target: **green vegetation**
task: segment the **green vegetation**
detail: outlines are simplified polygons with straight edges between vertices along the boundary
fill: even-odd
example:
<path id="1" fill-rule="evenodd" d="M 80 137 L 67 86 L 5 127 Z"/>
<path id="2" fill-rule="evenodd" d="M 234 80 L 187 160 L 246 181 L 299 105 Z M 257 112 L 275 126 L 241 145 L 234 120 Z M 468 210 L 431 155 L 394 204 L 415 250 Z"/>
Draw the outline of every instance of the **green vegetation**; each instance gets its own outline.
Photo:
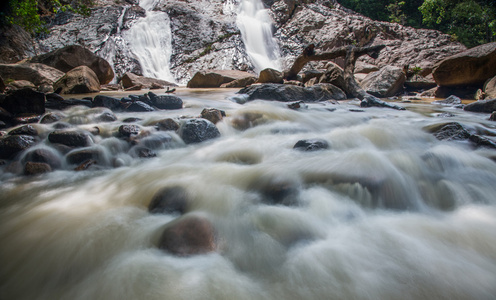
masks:
<path id="1" fill-rule="evenodd" d="M 9 0 L 0 14 L 0 16 L 2 23 L 13 24 L 18 25 L 24 29 L 33 36 L 42 33 L 48 32 L 46 20 L 55 14 L 60 12 L 71 11 L 71 12 L 87 16 L 90 14 L 90 7 L 93 3 L 89 0 L 80 0 L 72 1 L 71 4 L 63 2 L 59 0 Z"/>
<path id="2" fill-rule="evenodd" d="M 392 0 L 340 0 L 342 5 L 371 18 L 376 20 L 393 22 L 418 28 L 425 28 L 436 29 L 452 35 L 453 39 L 459 41 L 469 47 L 495 41 L 496 39 L 496 1 L 492 0 L 414 0 L 410 1 Z"/>

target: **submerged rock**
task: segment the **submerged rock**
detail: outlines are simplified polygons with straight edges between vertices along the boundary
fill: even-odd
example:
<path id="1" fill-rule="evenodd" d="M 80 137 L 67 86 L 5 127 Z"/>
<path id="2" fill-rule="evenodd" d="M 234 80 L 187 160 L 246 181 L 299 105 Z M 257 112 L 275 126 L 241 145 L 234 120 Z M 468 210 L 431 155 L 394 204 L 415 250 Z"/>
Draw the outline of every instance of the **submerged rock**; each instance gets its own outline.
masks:
<path id="1" fill-rule="evenodd" d="M 47 147 L 41 148 L 36 147 L 38 149 L 28 150 L 22 161 L 27 162 L 44 163 L 49 165 L 53 169 L 59 169 L 62 165 L 62 161 L 59 154 L 56 150 Z"/>
<path id="2" fill-rule="evenodd" d="M 294 145 L 293 149 L 295 149 L 305 151 L 315 151 L 319 150 L 328 149 L 329 145 L 327 141 L 322 139 L 310 139 L 306 140 L 300 140 Z"/>
<path id="3" fill-rule="evenodd" d="M 175 186 L 171 187 L 167 187 L 160 190 L 155 194 L 148 207 L 148 211 L 153 214 L 156 213 L 172 214 L 175 213 L 183 214 L 187 212 L 188 204 L 189 201 L 186 189 L 180 186 Z"/>
<path id="4" fill-rule="evenodd" d="M 211 139 L 219 137 L 220 133 L 217 127 L 211 122 L 205 119 L 191 119 L 182 124 L 179 130 L 179 134 L 186 144 L 199 143 Z"/>
<path id="5" fill-rule="evenodd" d="M 84 147 L 88 146 L 92 144 L 91 134 L 87 131 L 81 130 L 72 130 L 68 129 L 66 130 L 57 130 L 53 132 L 48 135 L 48 140 L 52 143 L 62 144 L 71 147 Z"/>
<path id="6" fill-rule="evenodd" d="M 216 250 L 217 246 L 215 229 L 212 224 L 207 218 L 200 216 L 185 216 L 168 224 L 167 225 L 160 238 L 158 246 L 159 248 L 178 256 L 188 256 L 208 253 Z"/>
<path id="7" fill-rule="evenodd" d="M 51 172 L 52 170 L 51 166 L 49 164 L 38 162 L 32 162 L 28 161 L 24 166 L 24 175 L 36 175 Z"/>

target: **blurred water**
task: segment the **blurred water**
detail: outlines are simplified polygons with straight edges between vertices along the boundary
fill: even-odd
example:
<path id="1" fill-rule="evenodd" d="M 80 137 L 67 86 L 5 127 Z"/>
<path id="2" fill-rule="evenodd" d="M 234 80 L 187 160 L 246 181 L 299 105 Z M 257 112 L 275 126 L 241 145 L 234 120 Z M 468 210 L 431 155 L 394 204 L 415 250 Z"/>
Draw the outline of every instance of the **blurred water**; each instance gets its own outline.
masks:
<path id="1" fill-rule="evenodd" d="M 143 119 L 140 125 L 153 131 L 147 124 L 156 119 L 180 115 L 195 116 L 205 107 L 223 108 L 228 116 L 217 126 L 222 134 L 220 138 L 200 144 L 157 149 L 158 157 L 140 161 L 128 156 L 115 138 L 95 138 L 95 145 L 105 149 L 108 160 L 117 155 L 123 157 L 123 167 L 80 172 L 62 170 L 31 179 L 4 176 L 0 186 L 0 299 L 471 299 L 496 299 L 496 165 L 493 150 L 473 149 L 468 144 L 439 141 L 422 129 L 426 126 L 447 121 L 434 117 L 438 110 L 447 110 L 455 114 L 454 120 L 491 131 L 495 125 L 474 114 L 448 108 L 436 108 L 428 104 L 410 105 L 406 111 L 372 108 L 353 113 L 354 103 L 319 103 L 298 111 L 287 109 L 284 103 L 255 101 L 242 105 L 226 100 L 232 91 L 201 90 L 193 92 L 178 90 L 186 105 L 185 110 L 132 114 Z M 185 188 L 191 201 L 189 214 L 200 214 L 212 221 L 220 241 L 218 251 L 205 255 L 178 257 L 157 249 L 157 239 L 166 224 L 178 215 L 150 215 L 147 206 L 156 192 L 164 187 L 178 185 Z M 290 188 L 294 205 L 271 205 L 263 189 L 283 183 Z M 329 150 L 303 152 L 292 149 L 297 140 L 305 138 L 322 138 L 330 144 Z M 88 108 L 75 108 L 65 112 L 87 127 L 95 125 Z M 122 122 L 104 124 L 104 134 L 111 135 Z M 120 121 L 131 114 L 118 114 Z"/>

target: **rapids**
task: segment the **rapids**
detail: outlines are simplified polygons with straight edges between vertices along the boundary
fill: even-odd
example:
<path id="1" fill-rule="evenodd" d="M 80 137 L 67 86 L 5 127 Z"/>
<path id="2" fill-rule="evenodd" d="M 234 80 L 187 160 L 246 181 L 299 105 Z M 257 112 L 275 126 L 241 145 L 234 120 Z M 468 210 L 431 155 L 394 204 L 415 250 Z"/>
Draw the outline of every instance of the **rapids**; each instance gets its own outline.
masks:
<path id="1" fill-rule="evenodd" d="M 280 102 L 254 101 L 242 105 L 228 100 L 234 90 L 177 90 L 185 104 L 184 110 L 117 114 L 119 121 L 103 125 L 103 134 L 110 135 L 127 116 L 141 117 L 140 125 L 147 127 L 152 120 L 166 117 L 197 116 L 205 106 L 226 110 L 227 117 L 216 125 L 223 136 L 214 140 L 187 146 L 179 141 L 171 147 L 157 150 L 156 158 L 136 159 L 119 152 L 118 142 L 96 141 L 110 156 L 122 156 L 122 167 L 96 169 L 80 172 L 61 170 L 35 177 L 16 177 L 0 168 L 0 299 L 102 299 L 400 299 L 496 299 L 496 156 L 494 150 L 471 148 L 466 142 L 440 141 L 424 130 L 425 126 L 448 121 L 435 116 L 444 111 L 455 114 L 448 120 L 462 122 L 477 130 L 496 135 L 495 125 L 480 115 L 427 103 L 415 104 L 401 103 L 407 111 L 372 108 L 358 110 L 355 102 L 309 104 L 307 109 L 291 110 Z M 190 213 L 209 218 L 217 232 L 218 250 L 208 254 L 179 258 L 157 248 L 157 241 L 165 225 L 179 216 L 175 215 L 151 215 L 146 209 L 156 191 L 166 186 L 183 186 L 191 202 Z M 264 188 L 278 183 L 290 188 L 293 205 L 273 205 L 268 200 Z M 299 139 L 320 138 L 329 142 L 330 149 L 312 152 L 291 149 Z M 65 113 L 81 117 L 89 108 L 75 107 Z M 79 126 L 93 126 L 93 119 L 78 117 Z"/>

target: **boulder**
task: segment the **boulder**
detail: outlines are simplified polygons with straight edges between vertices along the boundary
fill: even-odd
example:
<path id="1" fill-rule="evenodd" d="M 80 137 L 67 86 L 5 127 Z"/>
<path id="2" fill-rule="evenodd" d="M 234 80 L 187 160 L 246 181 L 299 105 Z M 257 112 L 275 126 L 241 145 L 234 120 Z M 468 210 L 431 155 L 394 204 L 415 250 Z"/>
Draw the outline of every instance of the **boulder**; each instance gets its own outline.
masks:
<path id="1" fill-rule="evenodd" d="M 179 128 L 180 127 L 178 123 L 172 119 L 170 118 L 166 118 L 168 119 L 161 120 L 156 123 L 156 125 L 155 125 L 158 130 L 167 131 L 177 131 Z"/>
<path id="2" fill-rule="evenodd" d="M 24 166 L 24 175 L 32 176 L 33 175 L 37 175 L 50 172 L 52 171 L 52 169 L 49 165 L 45 163 L 33 162 L 27 162 Z"/>
<path id="3" fill-rule="evenodd" d="M 125 106 L 125 110 L 129 112 L 148 112 L 157 110 L 145 102 L 139 101 L 133 101 L 129 103 L 126 103 Z"/>
<path id="4" fill-rule="evenodd" d="M 441 100 L 433 101 L 434 104 L 438 104 L 446 106 L 460 105 L 462 103 L 460 98 L 454 95 L 452 95 L 447 98 L 443 100 Z"/>
<path id="5" fill-rule="evenodd" d="M 118 130 L 119 135 L 122 137 L 129 137 L 133 135 L 137 135 L 140 133 L 141 129 L 138 125 L 121 125 Z"/>
<path id="6" fill-rule="evenodd" d="M 255 85 L 250 86 L 239 91 L 238 94 L 243 94 L 247 95 L 247 100 L 270 100 L 286 102 L 300 101 L 311 102 L 331 100 L 346 100 L 346 94 L 338 88 L 330 84 L 319 84 L 309 87 L 303 87 L 294 85 L 282 84 L 269 84 Z"/>
<path id="7" fill-rule="evenodd" d="M 468 111 L 477 112 L 487 113 L 491 113 L 496 110 L 496 99 L 487 99 L 485 100 L 481 100 L 470 103 L 464 106 L 464 110 Z"/>
<path id="8" fill-rule="evenodd" d="M 70 152 L 66 155 L 66 157 L 67 163 L 75 165 L 79 165 L 84 162 L 90 160 L 94 160 L 98 162 L 102 160 L 104 156 L 103 150 L 100 148 L 96 148 L 91 148 L 77 149 Z"/>
<path id="9" fill-rule="evenodd" d="M 108 108 L 113 111 L 122 109 L 121 100 L 113 97 L 101 95 L 98 95 L 94 97 L 93 102 L 93 106 L 96 107 L 104 107 Z"/>
<path id="10" fill-rule="evenodd" d="M 360 103 L 360 107 L 379 107 L 390 108 L 398 110 L 405 110 L 405 108 L 389 102 L 383 101 L 375 97 L 376 96 L 368 95 L 370 96 L 366 96 Z"/>
<path id="11" fill-rule="evenodd" d="M 361 61 L 357 61 L 355 65 L 354 73 L 364 73 L 366 74 L 378 71 L 381 69 L 378 66 Z"/>
<path id="12" fill-rule="evenodd" d="M 91 135 L 89 132 L 82 130 L 77 130 L 63 129 L 61 130 L 57 130 L 52 132 L 48 135 L 48 139 L 51 143 L 62 144 L 71 147 L 83 147 L 90 146 L 92 143 Z"/>
<path id="13" fill-rule="evenodd" d="M 223 88 L 240 88 L 248 86 L 254 84 L 257 80 L 257 78 L 255 77 L 244 77 L 246 78 L 241 78 L 221 85 L 220 87 Z"/>
<path id="14" fill-rule="evenodd" d="M 188 204 L 188 196 L 186 191 L 183 187 L 179 186 L 174 186 L 170 187 L 167 187 L 160 190 L 155 194 L 148 207 L 148 211 L 153 214 L 155 213 L 166 214 L 172 214 L 174 213 L 183 214 L 187 212 Z"/>
<path id="15" fill-rule="evenodd" d="M 157 156 L 157 154 L 152 150 L 146 147 L 140 146 L 136 146 L 132 148 L 131 148 L 129 152 L 129 153 L 132 157 L 145 158 L 152 158 Z"/>
<path id="16" fill-rule="evenodd" d="M 0 159 L 10 159 L 22 151 L 36 144 L 36 140 L 33 136 L 23 135 L 10 135 L 1 139 L 0 140 Z"/>
<path id="17" fill-rule="evenodd" d="M 439 86 L 453 87 L 456 86 L 469 86 L 482 87 L 487 80 L 496 75 L 496 42 L 493 42 L 475 47 L 446 58 L 439 62 L 434 66 L 433 75 L 434 79 Z"/>
<path id="18" fill-rule="evenodd" d="M 217 247 L 216 240 L 216 233 L 215 229 L 209 220 L 205 217 L 193 215 L 194 216 L 185 216 L 169 223 L 167 225 L 160 238 L 158 246 L 159 248 L 178 256 L 186 256 L 202 254 L 215 251 Z"/>
<path id="19" fill-rule="evenodd" d="M 12 135 L 22 135 L 37 136 L 38 134 L 38 132 L 36 128 L 31 125 L 23 125 L 23 126 L 16 128 L 8 132 L 10 133 L 7 134 Z"/>
<path id="20" fill-rule="evenodd" d="M 32 82 L 25 80 L 17 80 L 12 82 L 7 85 L 6 90 L 15 90 L 28 88 L 32 89 L 36 89 L 36 87 Z"/>
<path id="21" fill-rule="evenodd" d="M 25 89 L 17 90 L 7 95 L 4 100 L 0 105 L 2 107 L 8 112 L 14 115 L 25 114 L 34 114 L 41 115 L 45 113 L 45 94 L 27 88 Z"/>
<path id="22" fill-rule="evenodd" d="M 176 84 L 164 80 L 146 77 L 137 75 L 130 72 L 127 72 L 122 76 L 121 81 L 123 88 L 126 89 L 131 88 L 135 86 L 141 86 L 141 88 L 150 89 L 163 89 L 169 86 L 177 86 Z"/>
<path id="23" fill-rule="evenodd" d="M 279 71 L 274 69 L 268 68 L 261 70 L 257 83 L 277 83 L 282 84 L 283 82 L 283 76 L 282 72 Z"/>
<path id="24" fill-rule="evenodd" d="M 87 99 L 77 99 L 73 98 L 65 99 L 61 97 L 46 96 L 46 102 L 45 104 L 46 108 L 56 109 L 60 110 L 64 109 L 68 107 L 81 105 L 82 106 L 93 107 L 92 101 Z"/>
<path id="25" fill-rule="evenodd" d="M 156 107 L 160 109 L 166 109 L 170 110 L 177 109 L 182 109 L 183 105 L 183 103 L 182 99 L 174 95 L 162 95 L 158 96 L 155 94 L 149 91 L 148 95 L 150 99 L 151 104 Z"/>
<path id="26" fill-rule="evenodd" d="M 328 83 L 333 85 L 343 90 L 344 90 L 345 85 L 344 74 L 343 69 L 336 64 L 331 62 L 327 63 L 327 68 L 326 72 L 319 77 L 317 83 Z"/>
<path id="27" fill-rule="evenodd" d="M 97 122 L 113 122 L 118 120 L 117 116 L 111 111 L 109 110 L 105 111 L 104 111 L 95 117 L 94 120 Z"/>
<path id="28" fill-rule="evenodd" d="M 62 161 L 60 156 L 58 152 L 51 148 L 46 147 L 40 148 L 36 147 L 36 149 L 31 150 L 31 149 L 27 151 L 23 159 L 23 162 L 27 162 L 44 163 L 49 165 L 53 169 L 59 169 L 62 165 Z"/>
<path id="29" fill-rule="evenodd" d="M 406 76 L 401 68 L 392 66 L 385 66 L 378 71 L 370 73 L 362 80 L 360 84 L 363 89 L 368 93 L 377 97 L 390 97 L 395 95 L 403 89 L 403 85 L 406 80 Z"/>
<path id="30" fill-rule="evenodd" d="M 85 66 L 79 66 L 69 71 L 60 79 L 54 84 L 54 90 L 59 91 L 63 94 L 73 94 L 92 93 L 100 91 L 100 83 L 95 73 L 89 67 Z"/>
<path id="31" fill-rule="evenodd" d="M 207 140 L 219 137 L 220 133 L 216 126 L 211 122 L 205 119 L 190 119 L 185 121 L 181 126 L 179 130 L 179 134 L 183 141 L 187 144 L 199 143 Z"/>
<path id="32" fill-rule="evenodd" d="M 207 119 L 208 120 L 214 124 L 215 124 L 222 120 L 225 115 L 225 112 L 222 111 L 217 109 L 211 108 L 213 109 L 204 108 L 201 113 L 201 118 Z"/>
<path id="33" fill-rule="evenodd" d="M 24 80 L 32 82 L 34 85 L 39 86 L 46 84 L 52 85 L 64 75 L 64 72 L 46 65 L 38 63 L 20 63 L 16 64 L 0 64 L 0 74 L 3 78 L 7 78 L 15 80 Z"/>
<path id="34" fill-rule="evenodd" d="M 496 76 L 486 81 L 486 83 L 484 85 L 484 91 L 486 95 L 486 97 L 492 99 L 496 98 Z"/>
<path id="35" fill-rule="evenodd" d="M 57 69 L 66 73 L 73 69 L 81 66 L 85 66 L 91 69 L 96 75 L 100 84 L 108 84 L 114 77 L 114 73 L 109 63 L 104 59 L 96 55 L 89 50 L 79 45 L 71 45 L 31 58 L 30 62 L 35 63 L 41 63 Z"/>
<path id="36" fill-rule="evenodd" d="M 315 151 L 319 150 L 328 149 L 329 145 L 327 141 L 322 139 L 309 139 L 305 140 L 300 140 L 294 145 L 293 149 L 295 149 L 303 151 Z"/>
<path id="37" fill-rule="evenodd" d="M 187 84 L 187 88 L 212 88 L 221 87 L 221 85 L 231 82 L 235 80 L 246 78 L 257 78 L 253 74 L 246 72 L 234 70 L 206 70 L 197 72 L 193 77 Z"/>
<path id="38" fill-rule="evenodd" d="M 437 124 L 426 129 L 430 132 L 439 140 L 454 141 L 466 140 L 470 137 L 471 133 L 466 129 L 466 127 L 459 123 L 455 122 L 451 122 L 447 123 Z"/>

